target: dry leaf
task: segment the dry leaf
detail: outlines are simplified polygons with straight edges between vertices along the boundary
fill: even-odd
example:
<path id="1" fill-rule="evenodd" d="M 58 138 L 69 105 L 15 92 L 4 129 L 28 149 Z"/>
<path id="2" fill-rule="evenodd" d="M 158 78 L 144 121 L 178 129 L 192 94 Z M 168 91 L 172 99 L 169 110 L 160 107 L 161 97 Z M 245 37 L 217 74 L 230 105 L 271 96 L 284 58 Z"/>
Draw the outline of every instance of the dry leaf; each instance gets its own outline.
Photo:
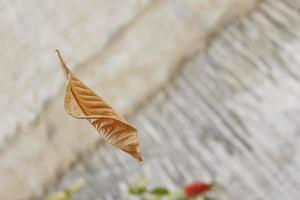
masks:
<path id="1" fill-rule="evenodd" d="M 136 129 L 128 123 L 122 118 L 101 98 L 96 94 L 77 78 L 74 75 L 67 67 L 59 51 L 56 50 L 60 60 L 62 69 L 65 76 L 67 80 L 67 86 L 64 105 L 67 112 L 72 116 L 79 119 L 87 119 L 105 139 L 107 141 L 111 144 L 117 147 L 131 155 L 140 161 L 144 160 L 140 152 L 139 143 Z"/>

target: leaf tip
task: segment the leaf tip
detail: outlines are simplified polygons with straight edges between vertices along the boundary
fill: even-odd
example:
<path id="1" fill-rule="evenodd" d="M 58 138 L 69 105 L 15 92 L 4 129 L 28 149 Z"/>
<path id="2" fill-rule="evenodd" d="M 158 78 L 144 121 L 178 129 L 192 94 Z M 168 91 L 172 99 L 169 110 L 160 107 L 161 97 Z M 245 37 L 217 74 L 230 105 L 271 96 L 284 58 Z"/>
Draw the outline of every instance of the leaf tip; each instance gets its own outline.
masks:
<path id="1" fill-rule="evenodd" d="M 63 72 L 66 78 L 68 79 L 69 70 L 64 61 L 64 59 L 63 59 L 61 54 L 59 50 L 57 49 L 55 49 L 55 51 L 57 54 L 59 58 L 59 62 L 60 61 Z"/>
<path id="2" fill-rule="evenodd" d="M 135 157 L 138 161 L 143 162 L 144 161 L 144 157 L 140 154 L 139 156 Z"/>
<path id="3" fill-rule="evenodd" d="M 136 159 L 141 162 L 144 160 L 144 159 L 141 153 L 140 149 L 139 144 L 132 144 L 127 146 L 124 148 L 120 148 L 124 151 L 129 154 Z"/>
<path id="4" fill-rule="evenodd" d="M 131 155 L 140 162 L 143 162 L 144 161 L 144 157 L 142 155 L 138 146 L 137 146 L 134 152 L 130 152 Z"/>

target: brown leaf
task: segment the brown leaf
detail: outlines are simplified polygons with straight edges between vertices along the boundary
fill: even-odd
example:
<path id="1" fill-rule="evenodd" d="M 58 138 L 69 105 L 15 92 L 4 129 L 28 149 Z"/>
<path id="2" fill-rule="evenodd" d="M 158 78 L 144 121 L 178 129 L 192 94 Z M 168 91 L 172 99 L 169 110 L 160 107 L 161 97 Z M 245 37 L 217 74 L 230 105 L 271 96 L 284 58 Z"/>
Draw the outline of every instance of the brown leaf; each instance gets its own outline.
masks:
<path id="1" fill-rule="evenodd" d="M 67 86 L 64 105 L 67 112 L 72 116 L 79 119 L 87 119 L 105 139 L 107 141 L 111 144 L 115 146 L 128 153 L 140 161 L 144 160 L 140 151 L 138 138 L 136 129 L 128 123 L 122 118 L 101 98 L 96 94 L 77 78 L 74 75 L 68 68 L 65 63 L 59 51 L 56 50 L 60 61 L 63 72 L 67 80 Z"/>

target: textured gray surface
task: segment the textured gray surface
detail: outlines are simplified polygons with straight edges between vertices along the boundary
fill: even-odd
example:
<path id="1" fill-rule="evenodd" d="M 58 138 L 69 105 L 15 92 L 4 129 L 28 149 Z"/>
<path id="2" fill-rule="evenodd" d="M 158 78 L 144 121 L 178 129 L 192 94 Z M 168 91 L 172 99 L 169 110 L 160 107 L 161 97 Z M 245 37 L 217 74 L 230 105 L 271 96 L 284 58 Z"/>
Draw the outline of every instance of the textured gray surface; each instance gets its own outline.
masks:
<path id="1" fill-rule="evenodd" d="M 205 45 L 205 38 L 213 31 L 237 15 L 243 14 L 255 5 L 256 0 L 217 0 L 213 2 L 207 0 L 203 1 L 193 0 L 127 0 L 125 4 L 123 0 L 92 0 L 84 3 L 79 0 L 73 0 L 42 2 L 38 0 L 29 0 L 25 2 L 16 0 L 9 1 L 3 0 L 0 4 L 0 41 L 1 45 L 0 54 L 0 92 L 1 96 L 0 107 L 2 111 L 0 129 L 0 147 L 5 146 L 8 140 L 14 137 L 40 116 L 46 103 L 61 92 L 63 82 L 54 50 L 59 49 L 63 52 L 71 69 L 76 69 L 81 76 L 87 79 L 88 83 L 102 92 L 120 111 L 128 110 L 150 90 L 154 89 L 167 79 L 169 72 L 178 60 Z M 153 72 L 153 84 L 146 84 L 141 77 L 145 77 L 141 71 Z M 129 95 L 121 100 L 118 95 L 120 84 Z M 143 85 L 145 90 L 141 91 L 132 86 L 135 83 Z M 107 85 L 113 86 L 114 90 L 107 90 Z M 159 64 L 166 67 L 158 69 Z M 123 78 L 122 74 L 127 74 L 127 78 Z M 189 32 L 189 37 L 185 37 L 186 32 Z M 10 92 L 13 88 L 14 92 Z"/>
<path id="2" fill-rule="evenodd" d="M 75 179 L 82 177 L 87 178 L 88 184 L 74 199 L 78 200 L 107 199 L 123 199 L 122 194 L 126 193 L 127 184 L 142 176 L 146 176 L 151 184 L 158 185 L 165 185 L 174 188 L 197 179 L 206 180 L 214 180 L 225 186 L 225 191 L 220 194 L 220 199 L 252 199 L 292 200 L 300 198 L 300 175 L 299 171 L 300 165 L 300 55 L 300 2 L 296 0 L 268 0 L 260 5 L 257 11 L 250 16 L 243 18 L 232 25 L 214 40 L 206 53 L 198 56 L 184 64 L 181 71 L 172 83 L 145 105 L 133 116 L 129 120 L 139 129 L 145 160 L 144 164 L 139 164 L 124 154 L 105 144 L 101 145 L 97 150 L 89 155 L 85 155 L 83 160 L 70 171 L 64 175 L 54 190 L 67 185 Z"/>
<path id="3" fill-rule="evenodd" d="M 254 7 L 257 0 L 125 0 L 94 0 L 88 1 L 72 0 L 43 2 L 38 0 L 21 1 L 17 0 L 2 0 L 0 4 L 0 112 L 0 199 L 18 200 L 23 199 L 32 199 L 40 197 L 45 191 L 56 179 L 58 175 L 70 167 L 80 154 L 93 148 L 102 138 L 95 134 L 90 134 L 93 130 L 88 124 L 80 123 L 70 117 L 64 112 L 63 101 L 65 88 L 63 84 L 64 79 L 54 49 L 60 49 L 68 65 L 79 78 L 93 89 L 122 114 L 130 112 L 141 102 L 163 85 L 167 83 L 170 76 L 183 60 L 187 59 L 196 52 L 203 51 L 211 34 L 220 29 L 235 17 L 242 15 Z"/>

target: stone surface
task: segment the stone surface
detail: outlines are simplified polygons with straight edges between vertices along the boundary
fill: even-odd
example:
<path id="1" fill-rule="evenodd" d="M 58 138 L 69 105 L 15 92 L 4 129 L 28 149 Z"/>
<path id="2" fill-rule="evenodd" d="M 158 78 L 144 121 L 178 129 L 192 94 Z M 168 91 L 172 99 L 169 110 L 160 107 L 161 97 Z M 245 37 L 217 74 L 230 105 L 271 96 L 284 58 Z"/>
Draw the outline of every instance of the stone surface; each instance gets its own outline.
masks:
<path id="1" fill-rule="evenodd" d="M 172 189 L 179 188 L 196 180 L 209 181 L 213 180 L 223 187 L 215 195 L 221 200 L 294 200 L 300 198 L 300 132 L 300 70 L 300 0 L 267 0 L 261 4 L 254 13 L 235 22 L 215 38 L 204 54 L 198 54 L 186 62 L 171 83 L 158 93 L 133 115 L 129 119 L 141 133 L 142 151 L 146 160 L 141 164 L 107 145 L 100 145 L 96 151 L 88 155 L 70 171 L 66 172 L 61 180 L 51 192 L 60 190 L 79 178 L 84 178 L 87 182 L 87 186 L 75 196 L 74 200 L 90 200 L 99 199 L 108 200 L 125 199 L 128 185 L 146 176 L 151 186 L 166 186 Z"/>
<path id="2" fill-rule="evenodd" d="M 218 0 L 210 1 L 162 0 L 144 1 L 130 0 L 125 2 L 120 0 L 96 0 L 83 3 L 79 1 L 61 1 L 42 2 L 34 0 L 24 2 L 18 1 L 2 1 L 0 6 L 1 12 L 0 23 L 1 29 L 0 33 L 2 52 L 0 56 L 1 73 L 0 92 L 1 96 L 0 107 L 1 111 L 0 138 L 1 147 L 0 158 L 0 199 L 34 199 L 40 197 L 51 183 L 55 181 L 57 176 L 72 164 L 78 157 L 82 153 L 90 150 L 102 140 L 88 124 L 74 119 L 66 115 L 63 108 L 63 79 L 54 50 L 57 48 L 61 50 L 70 68 L 85 82 L 93 88 L 113 105 L 119 111 L 124 114 L 130 113 L 137 105 L 167 82 L 171 74 L 184 62 L 203 50 L 210 35 L 219 29 L 237 15 L 244 14 L 254 6 L 254 0 Z"/>

